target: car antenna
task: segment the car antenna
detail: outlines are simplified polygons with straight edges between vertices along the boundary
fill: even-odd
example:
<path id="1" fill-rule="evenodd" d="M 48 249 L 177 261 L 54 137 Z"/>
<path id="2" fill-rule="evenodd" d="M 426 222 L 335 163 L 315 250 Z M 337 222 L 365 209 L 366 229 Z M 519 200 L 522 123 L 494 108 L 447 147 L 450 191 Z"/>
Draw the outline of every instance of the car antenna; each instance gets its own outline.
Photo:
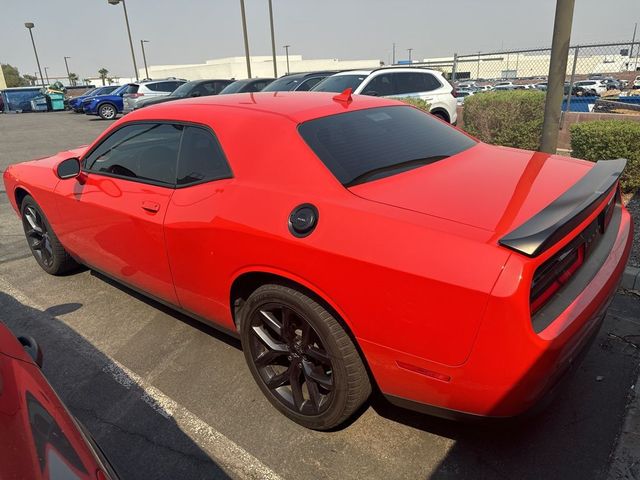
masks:
<path id="1" fill-rule="evenodd" d="M 350 103 L 353 99 L 351 94 L 352 92 L 352 88 L 346 88 L 343 92 L 339 94 L 334 96 L 333 99 L 335 101 L 347 103 Z"/>

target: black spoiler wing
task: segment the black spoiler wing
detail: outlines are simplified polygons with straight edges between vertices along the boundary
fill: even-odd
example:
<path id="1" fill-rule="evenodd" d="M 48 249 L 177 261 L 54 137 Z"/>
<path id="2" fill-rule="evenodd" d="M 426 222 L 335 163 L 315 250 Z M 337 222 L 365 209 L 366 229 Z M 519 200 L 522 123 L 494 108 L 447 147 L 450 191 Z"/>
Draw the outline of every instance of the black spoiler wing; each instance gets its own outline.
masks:
<path id="1" fill-rule="evenodd" d="M 590 171 L 568 190 L 546 207 L 523 224 L 500 239 L 499 244 L 530 257 L 536 257 L 563 238 L 593 212 L 600 204 L 603 198 L 607 196 L 615 186 L 627 163 L 627 159 L 599 160 Z"/>

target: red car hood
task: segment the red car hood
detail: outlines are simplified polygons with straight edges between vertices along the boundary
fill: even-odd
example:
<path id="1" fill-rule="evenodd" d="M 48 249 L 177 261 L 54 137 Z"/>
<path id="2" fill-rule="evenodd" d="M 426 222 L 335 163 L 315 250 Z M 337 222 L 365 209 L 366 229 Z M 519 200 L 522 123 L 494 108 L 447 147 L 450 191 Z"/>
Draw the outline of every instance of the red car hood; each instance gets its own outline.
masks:
<path id="1" fill-rule="evenodd" d="M 501 235 L 509 232 L 537 213 L 567 190 L 592 167 L 593 163 L 560 156 L 481 144 L 452 157 L 412 170 L 378 180 L 354 186 L 349 189 L 352 193 L 366 199 L 461 223 Z"/>

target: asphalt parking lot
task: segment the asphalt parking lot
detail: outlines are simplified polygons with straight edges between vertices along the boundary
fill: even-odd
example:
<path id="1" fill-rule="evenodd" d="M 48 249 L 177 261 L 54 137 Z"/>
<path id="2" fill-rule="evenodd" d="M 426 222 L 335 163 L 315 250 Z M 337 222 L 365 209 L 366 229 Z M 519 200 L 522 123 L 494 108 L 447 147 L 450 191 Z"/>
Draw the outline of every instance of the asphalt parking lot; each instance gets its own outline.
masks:
<path id="1" fill-rule="evenodd" d="M 142 478 L 173 479 L 245 478 L 320 479 L 442 479 L 446 478 L 503 479 L 588 479 L 605 477 L 622 422 L 629 389 L 636 378 L 639 352 L 623 337 L 637 333 L 640 323 L 640 299 L 636 296 L 617 294 L 597 339 L 573 376 L 569 377 L 547 409 L 529 421 L 504 425 L 488 424 L 468 425 L 439 420 L 392 407 L 376 394 L 352 423 L 337 431 L 322 433 L 303 429 L 276 412 L 253 383 L 237 341 L 132 292 L 89 270 L 58 278 L 46 275 L 32 258 L 23 237 L 21 225 L 3 193 L 0 197 L 0 319 L 17 333 L 33 335 L 42 345 L 45 353 L 44 373 L 73 413 L 89 428 L 125 480 Z M 41 114 L 0 115 L 0 171 L 11 163 L 54 153 L 89 142 L 110 123 L 66 112 Z"/>

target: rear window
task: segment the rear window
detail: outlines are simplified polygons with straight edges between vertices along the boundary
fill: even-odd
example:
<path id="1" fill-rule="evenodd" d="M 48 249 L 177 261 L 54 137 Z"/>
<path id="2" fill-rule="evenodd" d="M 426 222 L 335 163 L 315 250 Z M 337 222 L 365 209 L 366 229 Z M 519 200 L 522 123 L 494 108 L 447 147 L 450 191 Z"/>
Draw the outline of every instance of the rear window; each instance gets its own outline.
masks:
<path id="1" fill-rule="evenodd" d="M 354 91 L 368 75 L 362 74 L 360 75 L 336 75 L 326 78 L 315 86 L 311 91 L 332 92 L 340 93 L 344 91 L 345 89 L 350 88 Z"/>
<path id="2" fill-rule="evenodd" d="M 134 94 L 138 92 L 139 86 L 138 84 L 131 84 L 127 86 L 123 93 L 126 94 Z"/>
<path id="3" fill-rule="evenodd" d="M 273 91 L 271 92 L 284 91 L 289 91 L 294 90 L 300 81 L 300 77 L 289 77 L 285 76 L 278 79 L 272 82 L 262 90 L 266 92 Z"/>
<path id="4" fill-rule="evenodd" d="M 324 164 L 343 185 L 350 186 L 382 178 L 438 161 L 468 149 L 476 144 L 474 140 L 430 115 L 410 106 L 393 106 L 368 109 L 328 116 L 305 122 L 299 126 L 299 133 Z"/>

